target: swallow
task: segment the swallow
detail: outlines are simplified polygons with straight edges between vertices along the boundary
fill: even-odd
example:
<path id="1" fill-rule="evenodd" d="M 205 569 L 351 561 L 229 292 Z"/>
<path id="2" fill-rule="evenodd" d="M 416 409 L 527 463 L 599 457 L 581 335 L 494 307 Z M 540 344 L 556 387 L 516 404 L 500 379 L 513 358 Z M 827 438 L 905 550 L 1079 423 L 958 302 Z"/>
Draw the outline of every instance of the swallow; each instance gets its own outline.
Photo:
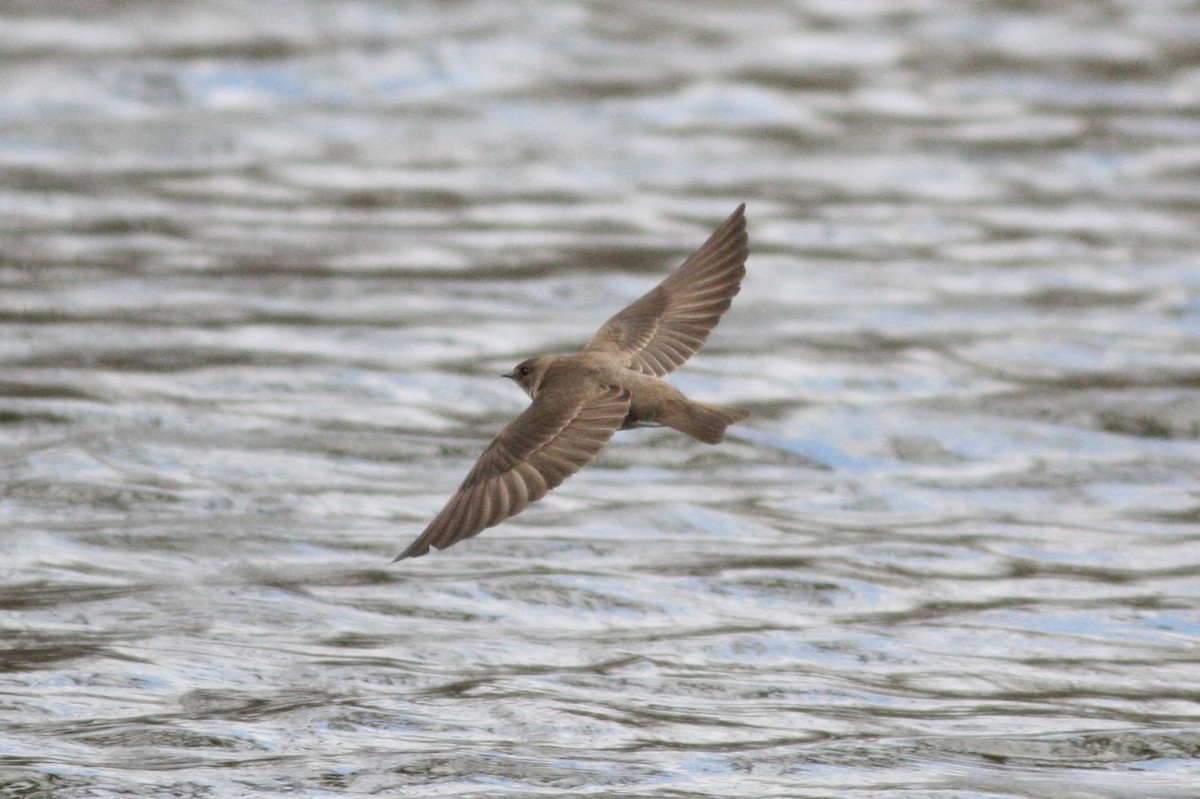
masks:
<path id="1" fill-rule="evenodd" d="M 749 251 L 743 202 L 695 253 L 651 290 L 608 320 L 581 351 L 566 355 L 546 355 L 525 360 L 504 376 L 517 382 L 533 402 L 492 440 L 454 495 L 420 535 L 393 562 L 427 554 L 431 548 L 445 549 L 517 514 L 592 461 L 616 431 L 647 425 L 667 426 L 710 445 L 722 442 L 727 427 L 750 416 L 744 409 L 694 401 L 662 379 L 701 348 L 740 288 Z"/>

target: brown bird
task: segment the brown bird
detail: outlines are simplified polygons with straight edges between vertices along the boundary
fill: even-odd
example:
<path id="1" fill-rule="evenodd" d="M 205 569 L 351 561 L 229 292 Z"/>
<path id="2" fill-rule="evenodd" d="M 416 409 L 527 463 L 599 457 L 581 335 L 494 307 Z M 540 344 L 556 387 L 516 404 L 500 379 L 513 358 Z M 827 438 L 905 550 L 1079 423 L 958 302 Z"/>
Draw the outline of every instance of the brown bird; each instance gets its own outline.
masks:
<path id="1" fill-rule="evenodd" d="M 427 554 L 430 548 L 444 549 L 518 513 L 593 460 L 616 431 L 649 424 L 668 426 L 708 444 L 721 443 L 727 426 L 750 416 L 747 410 L 692 401 L 662 379 L 700 349 L 739 289 L 748 252 L 743 203 L 689 259 L 649 292 L 607 321 L 582 351 L 569 355 L 550 355 L 528 359 L 503 376 L 513 379 L 531 396 L 532 404 L 501 431 L 439 514 L 396 561 Z"/>

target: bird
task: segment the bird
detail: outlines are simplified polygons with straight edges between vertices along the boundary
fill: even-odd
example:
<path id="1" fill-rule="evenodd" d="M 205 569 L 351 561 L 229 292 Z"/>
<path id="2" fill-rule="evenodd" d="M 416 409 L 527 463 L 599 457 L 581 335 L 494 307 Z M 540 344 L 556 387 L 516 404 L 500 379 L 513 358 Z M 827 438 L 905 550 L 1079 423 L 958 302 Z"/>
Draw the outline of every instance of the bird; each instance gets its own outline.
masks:
<path id="1" fill-rule="evenodd" d="M 525 360 L 504 376 L 514 381 L 530 396 L 532 404 L 505 427 L 487 447 L 456 492 L 423 531 L 393 562 L 425 555 L 432 548 L 443 550 L 519 513 L 595 459 L 616 431 L 643 426 L 667 426 L 710 445 L 723 441 L 727 426 L 750 417 L 747 409 L 696 402 L 662 379 L 700 349 L 740 289 L 749 250 L 743 202 L 695 253 L 648 292 L 606 321 L 582 350 L 573 354 L 540 356 Z"/>

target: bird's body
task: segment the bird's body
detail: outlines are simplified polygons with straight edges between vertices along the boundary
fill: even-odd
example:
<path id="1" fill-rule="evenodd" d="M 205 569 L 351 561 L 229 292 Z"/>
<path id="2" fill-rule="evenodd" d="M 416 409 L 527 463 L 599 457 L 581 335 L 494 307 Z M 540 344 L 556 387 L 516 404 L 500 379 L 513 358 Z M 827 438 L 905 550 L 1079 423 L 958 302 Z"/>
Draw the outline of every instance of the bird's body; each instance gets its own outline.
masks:
<path id="1" fill-rule="evenodd" d="M 619 389 L 628 394 L 629 407 L 619 430 L 650 425 L 661 425 L 671 427 L 710 444 L 721 443 L 726 425 L 745 418 L 748 412 L 693 401 L 661 378 L 634 370 L 627 365 L 627 359 L 606 351 L 585 350 L 574 354 L 537 357 L 517 367 L 526 366 L 532 370 L 529 386 L 514 376 L 536 402 L 542 395 L 542 386 L 546 391 L 543 407 L 563 396 L 574 396 L 572 389 L 580 385 L 591 384 Z"/>
<path id="2" fill-rule="evenodd" d="M 532 404 L 502 431 L 488 447 L 453 497 L 423 532 L 396 560 L 425 555 L 431 546 L 441 550 L 517 513 L 592 460 L 617 430 L 648 424 L 665 425 L 711 445 L 722 442 L 727 426 L 750 416 L 746 410 L 696 402 L 660 378 L 697 351 L 739 290 L 748 251 L 743 204 L 697 252 L 656 287 L 606 322 L 583 350 L 575 354 L 542 356 L 524 361 L 508 374 L 531 396 Z"/>

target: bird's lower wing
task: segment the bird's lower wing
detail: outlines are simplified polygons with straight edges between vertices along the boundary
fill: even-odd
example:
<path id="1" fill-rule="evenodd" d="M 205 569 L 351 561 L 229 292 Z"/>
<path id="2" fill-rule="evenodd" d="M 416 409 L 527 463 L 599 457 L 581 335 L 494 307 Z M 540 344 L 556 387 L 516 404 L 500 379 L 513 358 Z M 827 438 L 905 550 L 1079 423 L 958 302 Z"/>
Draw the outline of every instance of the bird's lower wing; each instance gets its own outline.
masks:
<path id="1" fill-rule="evenodd" d="M 518 513 L 593 460 L 623 422 L 629 410 L 630 396 L 627 391 L 611 387 L 594 386 L 570 391 L 542 392 L 530 407 L 508 425 L 487 448 L 459 489 L 424 531 L 396 560 L 422 556 L 431 548 L 444 549 Z"/>

